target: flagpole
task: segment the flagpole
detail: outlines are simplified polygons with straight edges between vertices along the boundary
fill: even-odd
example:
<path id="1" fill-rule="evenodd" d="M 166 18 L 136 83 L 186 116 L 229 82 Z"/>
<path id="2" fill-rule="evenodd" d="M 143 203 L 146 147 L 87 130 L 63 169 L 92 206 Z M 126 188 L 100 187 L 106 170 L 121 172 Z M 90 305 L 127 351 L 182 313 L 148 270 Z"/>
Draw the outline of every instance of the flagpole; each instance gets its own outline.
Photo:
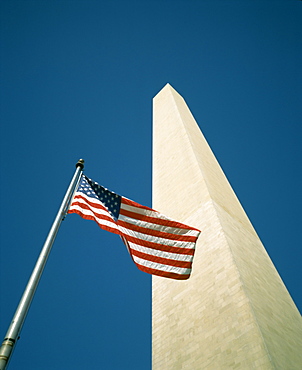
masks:
<path id="1" fill-rule="evenodd" d="M 29 308 L 45 266 L 53 244 L 61 223 L 67 212 L 84 167 L 84 160 L 80 159 L 76 165 L 76 170 L 55 219 L 47 237 L 39 257 L 34 268 L 31 276 L 25 289 L 22 297 L 20 301 L 0 349 L 0 370 L 6 369 L 13 350 L 18 339 Z"/>

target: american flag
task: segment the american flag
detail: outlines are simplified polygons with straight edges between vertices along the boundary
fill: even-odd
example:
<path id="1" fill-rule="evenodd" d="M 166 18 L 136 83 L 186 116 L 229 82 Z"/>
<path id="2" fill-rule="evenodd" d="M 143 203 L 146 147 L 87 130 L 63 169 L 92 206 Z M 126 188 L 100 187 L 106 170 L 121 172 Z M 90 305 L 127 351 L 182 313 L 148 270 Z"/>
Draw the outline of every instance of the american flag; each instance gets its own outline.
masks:
<path id="1" fill-rule="evenodd" d="M 96 221 L 101 228 L 113 233 L 119 234 L 126 245 L 131 256 L 137 267 L 141 270 L 148 273 L 165 277 L 182 280 L 188 279 L 190 276 L 196 241 L 200 233 L 198 229 L 183 224 L 175 221 L 146 206 L 143 206 L 127 198 L 110 191 L 82 174 L 79 184 L 67 213 L 76 213 L 85 219 Z"/>

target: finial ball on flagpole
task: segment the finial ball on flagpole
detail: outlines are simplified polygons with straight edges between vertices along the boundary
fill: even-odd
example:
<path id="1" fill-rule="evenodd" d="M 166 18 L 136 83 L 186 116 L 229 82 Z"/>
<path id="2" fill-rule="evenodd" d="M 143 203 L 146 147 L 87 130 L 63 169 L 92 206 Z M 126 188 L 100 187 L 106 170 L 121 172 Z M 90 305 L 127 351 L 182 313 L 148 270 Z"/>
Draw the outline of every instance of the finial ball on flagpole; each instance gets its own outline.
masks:
<path id="1" fill-rule="evenodd" d="M 76 162 L 76 167 L 80 167 L 82 170 L 84 167 L 84 160 L 83 159 L 79 159 L 77 163 Z"/>

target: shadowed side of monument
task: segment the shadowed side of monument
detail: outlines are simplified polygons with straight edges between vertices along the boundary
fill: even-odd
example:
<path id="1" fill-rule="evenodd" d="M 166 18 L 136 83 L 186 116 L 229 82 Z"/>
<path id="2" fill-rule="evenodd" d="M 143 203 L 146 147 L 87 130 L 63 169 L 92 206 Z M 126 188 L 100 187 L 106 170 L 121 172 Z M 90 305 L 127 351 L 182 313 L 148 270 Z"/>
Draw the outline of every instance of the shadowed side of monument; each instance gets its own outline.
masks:
<path id="1" fill-rule="evenodd" d="M 152 301 L 153 369 L 185 369 L 250 368 L 273 369 L 299 369 L 302 362 L 301 350 L 302 326 L 300 315 L 248 218 L 193 117 L 183 98 L 168 84 L 158 94 L 154 99 L 153 112 L 153 207 L 164 214 L 201 230 L 194 259 L 192 277 L 187 281 L 179 282 L 153 276 Z"/>

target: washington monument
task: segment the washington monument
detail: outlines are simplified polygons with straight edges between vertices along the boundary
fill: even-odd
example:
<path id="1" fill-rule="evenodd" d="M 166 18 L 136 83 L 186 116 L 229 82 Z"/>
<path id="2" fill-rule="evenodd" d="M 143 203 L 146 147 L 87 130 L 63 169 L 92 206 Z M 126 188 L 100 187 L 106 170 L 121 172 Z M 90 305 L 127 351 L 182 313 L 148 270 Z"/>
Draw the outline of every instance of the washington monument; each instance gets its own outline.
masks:
<path id="1" fill-rule="evenodd" d="M 152 370 L 203 369 L 302 369 L 302 325 L 301 316 L 242 207 L 193 117 L 183 98 L 168 84 L 155 96 L 153 106 L 153 207 L 170 217 L 197 228 L 202 231 L 198 240 L 191 278 L 185 281 L 175 281 L 152 276 Z"/>

